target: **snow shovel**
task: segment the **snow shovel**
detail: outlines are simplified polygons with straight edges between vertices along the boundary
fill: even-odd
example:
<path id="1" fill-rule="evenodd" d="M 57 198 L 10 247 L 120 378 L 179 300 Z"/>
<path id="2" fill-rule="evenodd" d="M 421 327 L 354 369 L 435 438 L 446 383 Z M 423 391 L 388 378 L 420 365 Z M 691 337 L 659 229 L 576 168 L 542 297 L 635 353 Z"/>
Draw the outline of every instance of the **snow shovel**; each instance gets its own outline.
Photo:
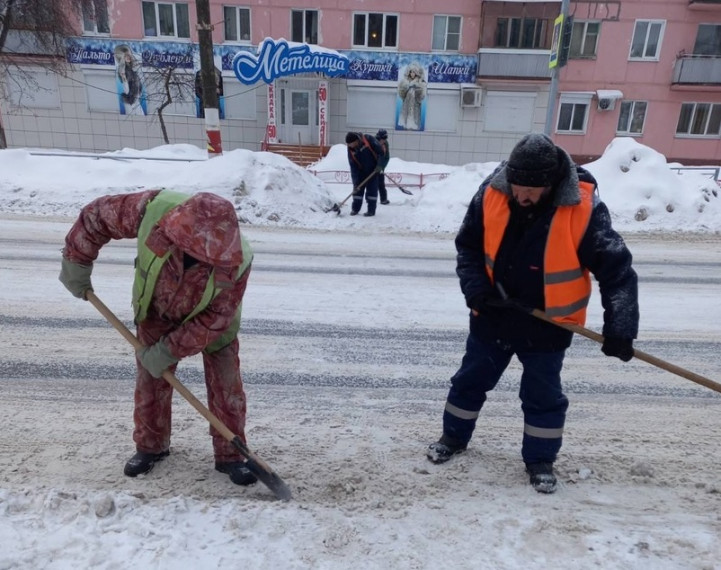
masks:
<path id="1" fill-rule="evenodd" d="M 563 323 L 555 321 L 544 312 L 540 310 L 522 306 L 520 303 L 514 303 L 507 295 L 501 284 L 497 282 L 497 288 L 504 302 L 504 306 L 515 308 L 522 311 L 527 312 L 539 319 L 586 337 L 603 345 L 604 340 L 603 336 L 593 331 L 582 326 L 568 323 Z M 670 372 L 720 393 L 721 393 L 721 384 L 695 373 L 634 348 L 633 351 L 633 356 L 657 367 Z"/>
<path id="2" fill-rule="evenodd" d="M 247 459 L 246 467 L 280 499 L 288 502 L 292 497 L 291 491 L 284 481 L 261 459 L 251 451 L 241 439 L 231 431 L 182 384 L 174 374 L 166 369 L 161 376 L 176 390 L 227 440 Z M 143 346 L 133 334 L 95 294 L 89 290 L 86 294 L 86 298 L 131 345 L 137 350 Z"/>
<path id="3" fill-rule="evenodd" d="M 324 211 L 327 213 L 333 211 L 335 211 L 339 216 L 341 212 L 341 208 L 345 203 L 349 199 L 373 177 L 378 173 L 374 171 L 356 187 L 353 190 L 344 200 L 339 203 L 335 203 L 329 208 Z"/>
<path id="4" fill-rule="evenodd" d="M 410 191 L 406 189 L 395 181 L 391 176 L 386 173 L 384 173 L 385 177 L 387 178 L 397 187 L 404 193 L 410 195 L 414 195 Z"/>

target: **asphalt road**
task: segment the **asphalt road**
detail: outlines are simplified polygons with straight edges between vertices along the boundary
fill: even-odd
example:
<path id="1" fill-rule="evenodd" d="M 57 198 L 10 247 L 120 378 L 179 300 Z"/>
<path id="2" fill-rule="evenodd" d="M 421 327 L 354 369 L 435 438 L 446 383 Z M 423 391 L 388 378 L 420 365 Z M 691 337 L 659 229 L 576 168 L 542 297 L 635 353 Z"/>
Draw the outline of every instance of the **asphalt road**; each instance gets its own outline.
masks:
<path id="1" fill-rule="evenodd" d="M 466 314 L 455 274 L 452 236 L 346 234 L 247 228 L 256 253 L 246 299 L 241 334 L 243 378 L 247 385 L 349 388 L 430 389 L 444 391 L 462 356 L 466 333 Z M 88 304 L 72 299 L 56 280 L 62 239 L 70 224 L 63 221 L 3 219 L 0 234 L 0 278 L 5 287 L 0 296 L 0 379 L 18 389 L 55 380 L 72 382 L 79 392 L 92 383 L 132 384 L 134 364 L 130 348 Z M 642 313 L 642 338 L 636 343 L 643 351 L 718 381 L 715 358 L 721 348 L 719 314 L 714 302 L 721 280 L 721 239 L 693 237 L 681 238 L 628 237 L 640 278 Z M 598 343 L 577 337 L 566 361 L 564 384 L 568 394 L 612 394 L 714 398 L 717 393 L 640 361 L 625 364 L 602 356 Z M 103 249 L 93 276 L 97 294 L 131 327 L 128 305 L 135 245 L 132 240 L 111 243 Z M 196 356 L 182 363 L 177 375 L 189 384 L 202 382 L 200 360 Z M 499 391 L 517 391 L 518 364 L 514 361 L 498 386 Z M 590 309 L 589 327 L 600 326 L 601 309 Z"/>

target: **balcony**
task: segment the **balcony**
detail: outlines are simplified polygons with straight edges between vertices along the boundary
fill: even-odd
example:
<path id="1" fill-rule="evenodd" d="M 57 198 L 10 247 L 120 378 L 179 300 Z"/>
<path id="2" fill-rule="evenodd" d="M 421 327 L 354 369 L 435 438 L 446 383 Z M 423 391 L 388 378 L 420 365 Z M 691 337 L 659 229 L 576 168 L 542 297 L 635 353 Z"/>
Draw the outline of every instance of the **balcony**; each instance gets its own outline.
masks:
<path id="1" fill-rule="evenodd" d="M 721 10 L 721 0 L 689 0 L 689 9 L 698 10 Z"/>
<path id="2" fill-rule="evenodd" d="M 713 56 L 688 54 L 678 56 L 674 66 L 672 82 L 673 85 L 700 85 L 721 86 L 721 56 Z"/>
<path id="3" fill-rule="evenodd" d="M 521 49 L 481 48 L 478 52 L 478 79 L 551 80 L 551 71 L 548 66 L 550 55 L 550 50 Z"/>

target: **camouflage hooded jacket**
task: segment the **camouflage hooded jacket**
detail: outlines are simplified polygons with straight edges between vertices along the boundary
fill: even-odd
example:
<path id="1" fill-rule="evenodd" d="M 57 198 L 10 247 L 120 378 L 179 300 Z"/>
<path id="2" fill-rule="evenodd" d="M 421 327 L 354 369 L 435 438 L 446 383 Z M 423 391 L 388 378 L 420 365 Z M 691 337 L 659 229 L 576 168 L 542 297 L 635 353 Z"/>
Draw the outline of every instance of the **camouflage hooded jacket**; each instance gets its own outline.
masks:
<path id="1" fill-rule="evenodd" d="M 236 271 L 242 262 L 240 231 L 233 205 L 221 197 L 208 193 L 198 193 L 171 211 L 152 230 L 145 243 L 158 256 L 170 251 L 170 257 L 163 267 L 156 283 L 146 320 L 167 323 L 170 330 L 164 340 L 175 357 L 181 358 L 198 353 L 222 335 L 232 322 L 245 292 L 249 271 L 235 282 Z M 66 238 L 64 256 L 71 261 L 83 264 L 93 263 L 102 247 L 112 239 L 136 238 L 147 204 L 161 191 L 153 190 L 144 192 L 100 197 L 84 207 Z M 183 322 L 200 302 L 213 269 L 216 281 L 228 284 L 202 312 Z"/>

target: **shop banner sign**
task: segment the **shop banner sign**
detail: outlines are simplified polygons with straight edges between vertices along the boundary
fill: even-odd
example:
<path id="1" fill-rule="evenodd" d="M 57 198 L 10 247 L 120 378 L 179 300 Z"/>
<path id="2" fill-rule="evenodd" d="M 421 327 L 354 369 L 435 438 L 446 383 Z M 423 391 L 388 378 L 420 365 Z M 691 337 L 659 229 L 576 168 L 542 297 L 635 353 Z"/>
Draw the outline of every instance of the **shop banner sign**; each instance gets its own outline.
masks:
<path id="1" fill-rule="evenodd" d="M 257 56 L 247 52 L 238 52 L 233 60 L 233 71 L 240 82 L 250 85 L 262 80 L 268 84 L 281 77 L 298 74 L 319 72 L 331 77 L 345 75 L 348 70 L 348 58 L 334 51 L 306 44 L 290 44 L 284 39 L 275 40 L 267 37 L 261 44 Z"/>

